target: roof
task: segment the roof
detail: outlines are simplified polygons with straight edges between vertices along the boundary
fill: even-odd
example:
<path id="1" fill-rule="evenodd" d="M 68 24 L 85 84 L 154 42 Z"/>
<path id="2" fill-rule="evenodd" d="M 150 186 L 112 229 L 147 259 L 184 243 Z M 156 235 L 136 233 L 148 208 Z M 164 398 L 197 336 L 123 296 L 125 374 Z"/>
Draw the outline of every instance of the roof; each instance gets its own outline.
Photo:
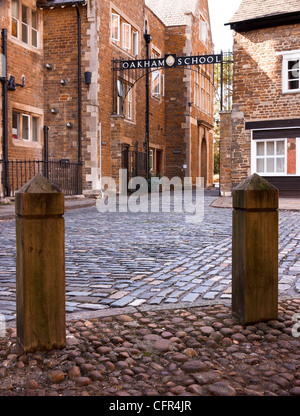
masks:
<path id="1" fill-rule="evenodd" d="M 84 3 L 87 1 L 85 0 L 38 0 L 37 3 L 37 7 L 41 8 L 56 7 L 65 6 L 69 6 L 75 4 L 79 4 Z"/>
<path id="2" fill-rule="evenodd" d="M 230 20 L 229 23 L 237 22 L 265 17 L 290 13 L 296 12 L 300 12 L 300 1 L 298 0 L 259 0 L 242 0 L 239 8 Z"/>
<path id="3" fill-rule="evenodd" d="M 280 24 L 289 24 L 294 19 L 300 17 L 300 0 L 247 0 L 242 0 L 242 1 L 238 9 L 226 25 L 231 25 L 231 28 L 238 29 L 250 29 L 261 27 L 271 27 Z"/>
<path id="4" fill-rule="evenodd" d="M 192 13 L 195 15 L 198 3 L 198 0 L 145 0 L 145 3 L 163 23 L 167 26 L 175 26 L 186 25 L 186 13 Z"/>

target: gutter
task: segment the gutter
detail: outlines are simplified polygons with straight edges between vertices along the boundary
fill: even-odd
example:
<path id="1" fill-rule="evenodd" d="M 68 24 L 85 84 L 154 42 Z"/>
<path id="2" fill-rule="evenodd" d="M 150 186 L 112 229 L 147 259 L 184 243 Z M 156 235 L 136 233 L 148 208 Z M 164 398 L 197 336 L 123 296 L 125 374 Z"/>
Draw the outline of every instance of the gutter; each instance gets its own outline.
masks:
<path id="1" fill-rule="evenodd" d="M 297 23 L 300 23 L 300 12 L 298 11 L 296 12 L 290 13 L 276 14 L 270 15 L 249 19 L 233 22 L 226 23 L 225 26 L 231 26 L 229 27 L 237 32 L 241 32 L 279 26 L 284 26 Z"/>

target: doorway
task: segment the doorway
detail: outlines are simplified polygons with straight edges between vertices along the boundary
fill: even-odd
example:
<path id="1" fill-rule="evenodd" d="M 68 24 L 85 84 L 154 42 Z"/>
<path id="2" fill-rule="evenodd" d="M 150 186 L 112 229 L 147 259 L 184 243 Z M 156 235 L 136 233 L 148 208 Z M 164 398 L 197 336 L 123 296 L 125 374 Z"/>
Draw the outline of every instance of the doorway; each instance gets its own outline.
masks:
<path id="1" fill-rule="evenodd" d="M 204 186 L 206 189 L 207 185 L 207 147 L 205 135 L 204 133 L 201 144 L 201 177 L 205 178 L 204 179 Z"/>

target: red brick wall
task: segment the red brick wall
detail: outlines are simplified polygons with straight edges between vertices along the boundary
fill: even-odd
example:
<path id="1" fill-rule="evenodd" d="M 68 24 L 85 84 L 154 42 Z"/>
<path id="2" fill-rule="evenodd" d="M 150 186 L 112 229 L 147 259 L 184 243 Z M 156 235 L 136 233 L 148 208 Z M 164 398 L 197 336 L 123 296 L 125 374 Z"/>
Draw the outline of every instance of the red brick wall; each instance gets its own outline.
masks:
<path id="1" fill-rule="evenodd" d="M 44 10 L 44 64 L 49 63 L 54 66 L 52 70 L 44 69 L 45 79 L 44 83 L 45 105 L 45 124 L 49 126 L 49 157 L 57 159 L 67 158 L 76 163 L 78 152 L 78 76 L 77 66 L 78 62 L 77 45 L 77 16 L 75 8 L 68 7 L 63 9 L 59 8 Z M 80 11 L 83 16 L 82 20 L 83 24 L 86 20 L 86 8 L 80 7 Z M 52 114 L 50 110 L 54 108 L 58 108 L 58 114 Z M 67 79 L 67 85 L 60 84 L 62 79 Z M 67 122 L 73 123 L 73 128 L 67 128 Z M 84 34 L 84 27 L 82 31 Z"/>
<path id="2" fill-rule="evenodd" d="M 145 42 L 143 37 L 146 19 L 153 40 L 151 45 L 159 50 L 162 57 L 166 53 L 175 53 L 180 56 L 185 55 L 210 52 L 211 42 L 205 47 L 199 42 L 198 31 L 198 20 L 200 13 L 194 19 L 190 16 L 191 26 L 167 27 L 145 6 L 144 0 L 104 0 L 100 2 L 90 2 L 87 7 L 80 6 L 82 38 L 81 44 L 82 52 L 82 150 L 84 191 L 96 189 L 100 174 L 99 169 L 99 123 L 101 123 L 101 131 L 102 175 L 117 177 L 121 162 L 121 144 L 125 143 L 133 145 L 138 141 L 139 150 L 144 149 L 145 133 L 145 76 L 135 84 L 133 95 L 133 119 L 130 121 L 112 114 L 113 110 L 113 77 L 111 62 L 113 58 L 134 59 L 127 52 L 111 41 L 111 10 L 116 11 L 139 31 L 139 58 L 146 58 Z M 17 146 L 11 141 L 12 108 L 18 106 L 35 109 L 41 117 L 41 129 L 44 124 L 49 126 L 49 157 L 57 159 L 66 158 L 77 162 L 78 150 L 77 19 L 76 9 L 72 7 L 38 10 L 41 23 L 40 29 L 41 50 L 33 50 L 9 38 L 8 53 L 8 72 L 16 77 L 16 81 L 20 83 L 23 73 L 26 77 L 26 87 L 9 93 L 9 158 L 42 158 L 43 140 L 42 130 L 39 144 Z M 162 174 L 170 176 L 182 176 L 186 174 L 181 165 L 189 163 L 193 177 L 197 176 L 201 166 L 197 154 L 200 145 L 198 120 L 211 123 L 212 117 L 192 107 L 191 112 L 187 102 L 193 101 L 193 72 L 182 68 L 162 71 L 165 75 L 165 96 L 158 98 L 150 97 L 150 147 L 163 151 Z M 93 82 L 90 87 L 84 83 L 84 71 L 91 71 Z M 206 134 L 209 158 L 213 147 L 211 134 Z M 208 19 L 207 1 L 201 0 L 202 15 Z M 10 31 L 10 24 L 6 14 L 9 9 L 5 8 L 4 21 Z M 48 71 L 45 67 L 46 62 L 52 64 L 54 69 Z M 58 108 L 58 114 L 51 114 L 51 108 Z M 67 79 L 67 85 L 61 85 L 61 79 Z M 66 125 L 70 122 L 74 125 L 70 130 Z M 212 163 L 208 158 L 207 166 L 211 169 Z M 195 42 L 189 41 L 192 34 L 195 38 Z M 99 59 L 95 65 L 95 53 Z"/>
<path id="3" fill-rule="evenodd" d="M 34 48 L 11 36 L 10 7 L 10 2 L 6 1 L 5 7 L 1 27 L 7 29 L 7 66 L 8 78 L 13 74 L 16 83 L 22 83 L 22 76 L 25 75 L 25 88 L 17 87 L 15 91 L 8 91 L 8 157 L 10 160 L 31 159 L 36 159 L 41 158 L 42 154 L 43 138 L 42 130 L 43 124 L 43 60 L 42 43 L 39 49 Z M 34 114 L 40 117 L 39 143 L 27 142 L 21 139 L 12 140 L 12 113 L 13 109 L 28 114 Z M 40 24 L 39 38 L 41 43 L 42 41 L 42 12 L 37 10 L 35 6 L 36 2 L 32 0 L 26 2 L 26 5 L 38 12 Z"/>
<path id="4" fill-rule="evenodd" d="M 251 133 L 245 129 L 245 121 L 252 121 L 295 118 L 299 118 L 299 94 L 282 94 L 282 57 L 276 53 L 284 51 L 299 49 L 300 24 L 245 32 L 240 34 L 235 32 L 234 41 L 234 89 L 232 123 L 233 130 L 232 149 L 232 185 L 235 186 L 250 174 L 251 146 Z"/>

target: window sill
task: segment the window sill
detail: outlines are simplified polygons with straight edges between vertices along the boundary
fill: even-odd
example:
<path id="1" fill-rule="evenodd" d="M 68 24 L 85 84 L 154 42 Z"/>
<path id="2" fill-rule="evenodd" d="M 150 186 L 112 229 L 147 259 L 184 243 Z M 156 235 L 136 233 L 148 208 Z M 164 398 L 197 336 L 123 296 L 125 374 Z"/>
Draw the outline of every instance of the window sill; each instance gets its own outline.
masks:
<path id="1" fill-rule="evenodd" d="M 124 121 L 128 123 L 128 124 L 135 125 L 136 124 L 134 120 L 126 118 L 124 118 Z"/>
<path id="2" fill-rule="evenodd" d="M 129 51 L 128 53 L 128 49 L 126 49 L 116 43 L 115 41 L 111 40 L 111 44 L 120 51 L 127 55 L 128 57 L 132 59 L 132 58 L 136 58 L 137 56 L 132 53 L 132 55 Z"/>
<path id="3" fill-rule="evenodd" d="M 42 48 L 37 48 L 30 45 L 11 35 L 10 36 L 10 40 L 17 45 L 18 45 L 28 50 L 37 54 L 42 55 Z"/>
<path id="4" fill-rule="evenodd" d="M 254 172 L 263 177 L 280 177 L 285 176 L 283 177 L 295 176 L 295 174 L 290 175 L 292 174 L 282 173 L 284 172 L 280 173 L 264 173 Z"/>
<path id="5" fill-rule="evenodd" d="M 19 147 L 23 147 L 35 149 L 42 149 L 42 147 L 41 143 L 37 142 L 28 141 L 20 139 L 12 139 L 12 142 L 14 146 Z"/>
<path id="6" fill-rule="evenodd" d="M 164 97 L 163 95 L 151 95 L 152 99 L 153 99 L 160 103 Z"/>
<path id="7" fill-rule="evenodd" d="M 282 91 L 283 96 L 284 95 L 289 94 L 298 94 L 300 93 L 300 89 L 296 89 L 298 90 L 290 90 Z"/>

